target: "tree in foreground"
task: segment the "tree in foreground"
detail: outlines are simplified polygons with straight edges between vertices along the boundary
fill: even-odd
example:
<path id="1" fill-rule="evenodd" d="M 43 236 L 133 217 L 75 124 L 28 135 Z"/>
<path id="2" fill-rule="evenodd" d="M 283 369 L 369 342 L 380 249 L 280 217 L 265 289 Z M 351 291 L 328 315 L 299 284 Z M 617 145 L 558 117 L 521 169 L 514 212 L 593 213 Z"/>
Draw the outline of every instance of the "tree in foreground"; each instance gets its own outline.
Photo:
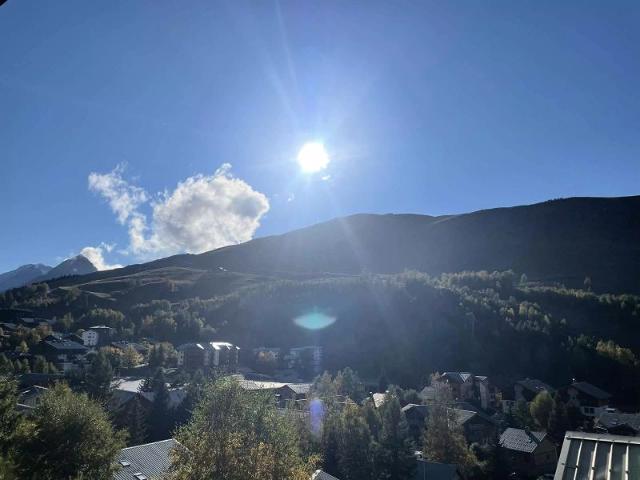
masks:
<path id="1" fill-rule="evenodd" d="M 14 432 L 19 420 L 18 414 L 16 410 L 17 396 L 17 386 L 16 381 L 12 378 L 4 376 L 0 376 L 0 454 L 5 455 L 12 443 L 12 439 Z"/>
<path id="2" fill-rule="evenodd" d="M 315 466 L 315 459 L 303 459 L 300 449 L 298 434 L 293 421 L 278 411 L 272 397 L 244 391 L 234 379 L 224 378 L 208 385 L 205 389 L 203 399 L 195 410 L 190 422 L 179 429 L 176 437 L 183 447 L 175 450 L 172 465 L 172 478 L 176 480 L 203 480 L 207 479 L 242 480 L 249 478 L 308 480 Z"/>
<path id="3" fill-rule="evenodd" d="M 49 390 L 34 409 L 31 416 L 20 424 L 14 437 L 13 452 L 18 477 L 24 479 L 85 479 L 108 480 L 112 479 L 117 468 L 115 458 L 124 444 L 125 432 L 114 430 L 107 415 L 100 405 L 84 394 L 75 394 L 65 384 L 58 384 Z"/>

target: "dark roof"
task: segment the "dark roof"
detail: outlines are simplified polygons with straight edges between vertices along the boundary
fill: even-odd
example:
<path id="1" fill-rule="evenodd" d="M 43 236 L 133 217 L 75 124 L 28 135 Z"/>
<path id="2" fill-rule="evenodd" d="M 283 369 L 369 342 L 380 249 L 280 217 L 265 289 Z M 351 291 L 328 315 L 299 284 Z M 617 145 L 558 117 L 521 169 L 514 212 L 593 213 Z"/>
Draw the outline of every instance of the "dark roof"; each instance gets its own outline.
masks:
<path id="1" fill-rule="evenodd" d="M 408 404 L 401 408 L 402 412 L 406 414 L 414 415 L 412 414 L 418 415 L 423 418 L 427 418 L 429 411 L 429 406 L 425 405 L 412 404 Z"/>
<path id="2" fill-rule="evenodd" d="M 587 395 L 599 400 L 607 400 L 611 398 L 611 394 L 587 382 L 575 382 L 570 386 Z"/>
<path id="3" fill-rule="evenodd" d="M 311 383 L 287 383 L 285 386 L 289 388 L 295 393 L 298 395 L 305 395 L 309 393 L 311 387 Z"/>
<path id="4" fill-rule="evenodd" d="M 538 445 L 543 441 L 546 436 L 546 432 L 542 432 L 526 431 L 522 429 L 511 428 L 507 428 L 500 437 L 499 444 L 502 447 L 511 450 L 528 453 L 534 452 Z"/>
<path id="5" fill-rule="evenodd" d="M 640 414 L 624 413 L 616 413 L 604 412 L 596 419 L 596 425 L 609 429 L 624 426 L 626 426 L 640 433 Z"/>
<path id="6" fill-rule="evenodd" d="M 640 438 L 634 437 L 605 434 L 596 434 L 572 431 L 566 433 L 554 478 L 560 480 L 568 478 L 576 480 L 587 480 L 593 478 L 608 480 L 626 478 L 632 479 L 640 478 Z"/>
<path id="7" fill-rule="evenodd" d="M 57 381 L 61 381 L 65 378 L 63 374 L 55 374 L 33 373 L 28 373 L 19 375 L 19 382 L 20 386 L 25 387 L 37 385 L 49 385 Z"/>
<path id="8" fill-rule="evenodd" d="M 418 473 L 417 478 L 425 478 L 429 480 L 452 480 L 460 478 L 458 471 L 458 466 L 454 464 L 449 464 L 430 462 L 419 458 L 417 467 Z"/>
<path id="9" fill-rule="evenodd" d="M 496 423 L 493 419 L 484 413 L 471 410 L 467 410 L 458 408 L 453 408 L 447 407 L 449 411 L 453 411 L 456 419 L 459 425 L 463 425 L 476 416 L 494 424 Z M 429 414 L 430 406 L 428 405 L 408 404 L 401 409 L 406 415 L 416 415 L 425 419 Z"/>
<path id="10" fill-rule="evenodd" d="M 552 387 L 538 379 L 532 379 L 526 378 L 528 379 L 521 380 L 516 383 L 522 386 L 526 389 L 532 392 L 537 393 L 541 392 L 541 391 L 545 390 L 550 393 L 552 393 L 555 391 Z"/>
<path id="11" fill-rule="evenodd" d="M 173 438 L 161 441 L 125 448 L 121 450 L 117 460 L 118 464 L 121 468 L 114 476 L 114 480 L 153 480 L 165 477 L 170 467 L 170 451 L 178 444 Z M 140 473 L 143 476 L 135 476 Z"/>
<path id="12" fill-rule="evenodd" d="M 63 351 L 67 350 L 78 351 L 86 351 L 89 349 L 83 345 L 71 340 L 53 338 L 48 340 L 43 340 L 43 343 L 48 346 L 57 350 L 61 350 Z"/>
<path id="13" fill-rule="evenodd" d="M 466 372 L 445 372 L 441 375 L 441 379 L 447 380 L 451 382 L 460 384 L 465 383 L 468 379 L 473 377 L 472 373 Z"/>

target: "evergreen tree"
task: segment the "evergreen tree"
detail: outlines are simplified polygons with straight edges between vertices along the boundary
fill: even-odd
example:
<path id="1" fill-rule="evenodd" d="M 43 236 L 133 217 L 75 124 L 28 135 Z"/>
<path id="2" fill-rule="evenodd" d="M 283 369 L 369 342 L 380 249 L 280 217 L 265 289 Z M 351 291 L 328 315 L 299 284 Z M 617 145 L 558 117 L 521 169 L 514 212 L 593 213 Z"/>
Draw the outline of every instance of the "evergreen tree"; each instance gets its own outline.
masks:
<path id="1" fill-rule="evenodd" d="M 372 400 L 367 400 L 364 404 L 362 408 L 363 412 L 363 416 L 365 419 L 372 435 L 374 439 L 378 438 L 381 427 L 382 422 L 378 411 L 373 404 Z"/>
<path id="2" fill-rule="evenodd" d="M 365 398 L 366 394 L 364 384 L 358 375 L 351 368 L 347 367 L 336 375 L 335 379 L 336 389 L 339 395 L 347 396 L 356 403 L 360 403 Z"/>
<path id="3" fill-rule="evenodd" d="M 48 363 L 47 362 L 43 356 L 38 355 L 37 357 L 36 355 L 34 362 L 33 371 L 37 373 L 49 373 Z"/>
<path id="4" fill-rule="evenodd" d="M 518 428 L 530 428 L 528 429 L 535 428 L 535 422 L 531 415 L 530 410 L 525 401 L 519 401 L 516 405 L 515 410 L 513 413 L 513 418 L 515 422 L 515 426 Z"/>
<path id="5" fill-rule="evenodd" d="M 128 445 L 137 445 L 145 443 L 147 436 L 147 412 L 140 399 L 136 396 L 131 402 L 131 405 L 128 409 L 125 416 L 125 423 L 128 433 Z"/>
<path id="6" fill-rule="evenodd" d="M 2 376 L 0 379 L 0 454 L 6 454 L 8 448 L 11 444 L 12 439 L 18 420 L 18 414 L 16 410 L 17 398 L 17 382 L 11 377 Z"/>
<path id="7" fill-rule="evenodd" d="M 35 407 L 28 418 L 17 427 L 12 450 L 19 478 L 66 479 L 89 478 L 99 480 L 111 480 L 117 468 L 115 461 L 116 456 L 124 445 L 125 431 L 114 431 L 105 411 L 85 394 L 75 394 L 65 384 L 57 384 L 42 396 L 40 403 Z"/>
<path id="8" fill-rule="evenodd" d="M 323 454 L 322 459 L 323 470 L 328 473 L 334 475 L 340 475 L 339 462 L 339 455 L 341 428 L 341 421 L 339 413 L 333 410 L 328 410 L 324 415 L 322 422 L 321 449 Z"/>
<path id="9" fill-rule="evenodd" d="M 469 471 L 477 462 L 473 454 L 467 445 L 462 429 L 459 425 L 455 414 L 455 410 L 447 408 L 445 403 L 436 402 L 432 404 L 426 422 L 426 429 L 424 437 L 424 455 L 427 460 L 440 463 L 448 463 L 460 465 L 464 469 Z"/>
<path id="10" fill-rule="evenodd" d="M 415 446 L 411 438 L 407 422 L 396 394 L 389 394 L 380 408 L 381 428 L 378 438 L 378 446 L 376 454 L 376 469 L 377 477 L 381 479 L 407 479 L 412 477 L 415 466 L 414 452 Z"/>
<path id="11" fill-rule="evenodd" d="M 566 406 L 560 397 L 558 393 L 556 393 L 553 399 L 553 404 L 548 421 L 547 430 L 553 439 L 559 442 L 564 438 L 566 431 L 570 429 L 570 425 L 569 418 Z"/>
<path id="12" fill-rule="evenodd" d="M 360 408 L 356 405 L 350 404 L 345 407 L 341 415 L 338 458 L 338 464 L 340 472 L 339 478 L 346 480 L 358 480 L 371 478 L 373 470 L 372 445 L 373 439 L 367 423 L 363 417 Z"/>
<path id="13" fill-rule="evenodd" d="M 85 387 L 87 392 L 92 398 L 104 401 L 107 399 L 111 391 L 111 385 L 113 378 L 113 369 L 107 355 L 104 351 L 99 351 L 92 360 L 85 376 Z"/>
<path id="14" fill-rule="evenodd" d="M 14 372 L 14 368 L 13 365 L 9 359 L 8 359 L 4 353 L 0 353 L 0 374 L 10 374 Z"/>
<path id="15" fill-rule="evenodd" d="M 155 441 L 162 440 L 168 438 L 174 425 L 174 412 L 171 411 L 169 405 L 169 391 L 167 387 L 166 380 L 162 369 L 158 368 L 155 373 L 150 382 L 150 390 L 153 394 L 153 402 L 150 411 L 150 417 L 151 421 L 149 427 L 150 440 Z"/>

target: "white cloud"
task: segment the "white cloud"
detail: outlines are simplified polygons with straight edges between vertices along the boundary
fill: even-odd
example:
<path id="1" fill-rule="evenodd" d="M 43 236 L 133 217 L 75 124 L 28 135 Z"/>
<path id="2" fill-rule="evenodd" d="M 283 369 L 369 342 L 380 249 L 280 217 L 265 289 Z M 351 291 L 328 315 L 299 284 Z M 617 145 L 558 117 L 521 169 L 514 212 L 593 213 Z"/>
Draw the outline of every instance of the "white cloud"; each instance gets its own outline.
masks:
<path id="1" fill-rule="evenodd" d="M 148 258 L 179 253 L 200 253 L 217 248 L 250 240 L 259 226 L 261 217 L 269 210 L 269 201 L 265 195 L 255 190 L 244 181 L 233 176 L 230 171 L 231 164 L 223 164 L 212 176 L 198 175 L 190 177 L 179 183 L 173 192 L 165 192 L 151 201 L 144 190 L 131 184 L 122 178 L 123 167 L 119 166 L 108 174 L 90 173 L 89 178 L 89 188 L 105 197 L 120 223 L 127 225 L 129 237 L 129 252 L 141 258 Z M 151 221 L 139 210 L 144 203 L 151 203 Z"/>
<path id="2" fill-rule="evenodd" d="M 113 171 L 107 174 L 90 173 L 88 179 L 89 189 L 98 193 L 108 200 L 110 206 L 116 215 L 119 223 L 124 224 L 134 214 L 138 207 L 147 201 L 148 197 L 146 193 L 142 188 L 132 185 L 121 177 L 126 166 L 120 163 Z"/>
<path id="3" fill-rule="evenodd" d="M 96 247 L 90 246 L 83 248 L 79 253 L 84 256 L 99 270 L 108 270 L 123 267 L 119 264 L 109 264 L 105 261 L 104 256 L 104 252 L 110 253 L 114 246 L 106 243 L 101 243 L 101 245 Z"/>

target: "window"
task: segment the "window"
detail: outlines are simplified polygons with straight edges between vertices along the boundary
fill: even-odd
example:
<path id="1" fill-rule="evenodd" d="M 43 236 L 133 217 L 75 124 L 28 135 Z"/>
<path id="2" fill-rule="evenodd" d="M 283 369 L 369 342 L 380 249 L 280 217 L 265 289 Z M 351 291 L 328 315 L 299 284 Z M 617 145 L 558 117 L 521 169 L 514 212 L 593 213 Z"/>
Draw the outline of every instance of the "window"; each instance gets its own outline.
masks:
<path id="1" fill-rule="evenodd" d="M 122 465 L 120 466 L 126 467 L 130 466 L 130 462 L 123 460 L 122 460 L 118 462 Z"/>

